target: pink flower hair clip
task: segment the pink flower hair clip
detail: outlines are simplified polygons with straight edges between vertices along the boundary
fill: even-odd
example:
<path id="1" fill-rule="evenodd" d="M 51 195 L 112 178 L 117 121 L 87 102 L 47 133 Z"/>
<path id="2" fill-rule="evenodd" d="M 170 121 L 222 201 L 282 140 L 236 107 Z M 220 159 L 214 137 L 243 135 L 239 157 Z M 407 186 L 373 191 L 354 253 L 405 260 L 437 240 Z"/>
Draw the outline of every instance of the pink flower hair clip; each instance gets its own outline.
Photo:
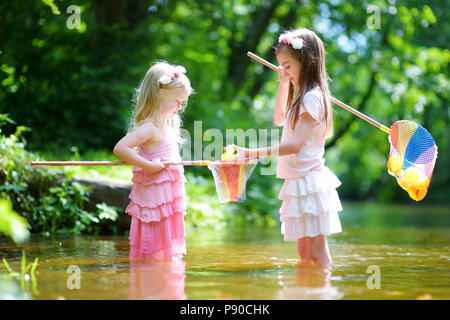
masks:
<path id="1" fill-rule="evenodd" d="M 172 73 L 171 74 L 162 76 L 159 80 L 159 83 L 163 85 L 166 85 L 172 82 L 174 78 L 179 78 L 181 75 L 182 74 L 186 73 L 186 69 L 185 68 L 181 66 L 177 66 L 176 68 L 175 66 L 175 71 Z"/>
<path id="2" fill-rule="evenodd" d="M 281 34 L 278 41 L 279 43 L 283 42 L 282 43 L 291 45 L 294 49 L 298 49 L 298 50 L 302 48 L 304 43 L 302 38 L 295 38 L 292 34 L 288 33 L 284 33 L 286 34 Z"/>

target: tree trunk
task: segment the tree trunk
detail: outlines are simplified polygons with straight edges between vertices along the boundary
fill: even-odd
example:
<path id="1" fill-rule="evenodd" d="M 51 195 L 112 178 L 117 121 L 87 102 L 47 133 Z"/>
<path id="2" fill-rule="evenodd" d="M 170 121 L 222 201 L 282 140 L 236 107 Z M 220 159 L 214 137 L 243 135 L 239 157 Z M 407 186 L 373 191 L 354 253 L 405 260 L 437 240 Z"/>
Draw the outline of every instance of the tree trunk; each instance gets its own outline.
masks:
<path id="1" fill-rule="evenodd" d="M 229 45 L 231 49 L 231 54 L 229 58 L 228 69 L 228 77 L 233 84 L 236 92 L 242 86 L 245 80 L 244 75 L 250 63 L 250 61 L 246 55 L 247 51 L 255 51 L 260 39 L 266 30 L 270 19 L 272 17 L 275 10 L 281 1 L 278 0 L 274 1 L 267 1 L 262 4 L 252 18 L 252 23 L 248 26 L 248 31 L 241 42 L 236 42 L 234 38 L 231 38 Z"/>

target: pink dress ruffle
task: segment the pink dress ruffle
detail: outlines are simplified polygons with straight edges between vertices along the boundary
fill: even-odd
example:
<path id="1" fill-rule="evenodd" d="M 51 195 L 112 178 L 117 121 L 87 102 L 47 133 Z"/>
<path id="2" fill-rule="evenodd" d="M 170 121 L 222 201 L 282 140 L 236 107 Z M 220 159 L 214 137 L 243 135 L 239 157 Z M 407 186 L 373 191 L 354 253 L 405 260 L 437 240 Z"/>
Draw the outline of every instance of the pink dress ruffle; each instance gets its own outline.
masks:
<path id="1" fill-rule="evenodd" d="M 124 212 L 133 217 L 130 228 L 130 259 L 163 259 L 168 260 L 179 259 L 186 253 L 184 217 L 186 210 L 184 199 L 185 193 L 184 184 L 186 180 L 184 176 L 184 170 L 182 166 L 169 166 L 159 172 L 151 174 L 138 167 L 133 167 L 133 186 L 129 197 L 131 201 Z M 168 133 L 157 147 L 150 152 L 139 147 L 139 155 L 150 161 L 156 159 L 177 161 L 181 160 L 175 138 Z"/>

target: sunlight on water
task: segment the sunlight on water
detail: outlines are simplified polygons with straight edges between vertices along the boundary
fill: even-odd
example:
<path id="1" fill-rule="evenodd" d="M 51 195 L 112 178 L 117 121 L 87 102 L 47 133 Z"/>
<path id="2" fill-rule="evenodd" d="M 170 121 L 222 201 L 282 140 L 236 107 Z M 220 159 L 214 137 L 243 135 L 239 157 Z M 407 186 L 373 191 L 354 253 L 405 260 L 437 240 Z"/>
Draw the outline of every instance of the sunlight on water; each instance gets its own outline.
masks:
<path id="1" fill-rule="evenodd" d="M 14 270 L 20 270 L 21 249 L 25 249 L 29 260 L 39 257 L 39 265 L 36 272 L 37 288 L 30 292 L 32 299 L 251 299 L 450 299 L 450 277 L 448 272 L 450 265 L 450 233 L 449 212 L 440 210 L 415 211 L 402 206 L 388 209 L 384 207 L 347 204 L 341 218 L 344 232 L 328 238 L 334 265 L 330 269 L 301 264 L 297 256 L 295 243 L 283 242 L 279 228 L 263 229 L 259 228 L 216 230 L 196 230 L 188 232 L 187 241 L 188 253 L 182 262 L 156 261 L 130 261 L 127 237 L 83 237 L 44 239 L 36 237 L 25 246 L 19 247 L 4 238 L 0 238 L 0 258 L 6 258 Z M 379 289 L 373 287 L 376 282 L 371 266 L 379 269 Z M 75 266 L 79 273 L 69 272 L 69 266 Z M 0 281 L 0 293 L 6 290 Z M 7 272 L 1 265 L 0 272 Z"/>

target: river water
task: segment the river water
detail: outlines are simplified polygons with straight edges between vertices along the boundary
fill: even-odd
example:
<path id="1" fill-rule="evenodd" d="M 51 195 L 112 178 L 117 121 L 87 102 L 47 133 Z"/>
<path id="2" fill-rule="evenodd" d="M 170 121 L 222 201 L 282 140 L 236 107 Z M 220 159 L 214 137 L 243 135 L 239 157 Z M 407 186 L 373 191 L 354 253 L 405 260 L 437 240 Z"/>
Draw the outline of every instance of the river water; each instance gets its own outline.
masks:
<path id="1" fill-rule="evenodd" d="M 188 230 L 186 241 L 188 251 L 182 262 L 154 261 L 130 262 L 128 241 L 127 237 L 91 236 L 45 238 L 33 236 L 27 244 L 19 246 L 4 237 L 0 237 L 0 258 L 5 258 L 15 272 L 20 269 L 23 248 L 26 253 L 28 262 L 39 256 L 39 264 L 36 270 L 34 286 L 28 284 L 24 297 L 32 299 L 208 299 L 387 299 L 450 299 L 450 213 L 448 208 L 431 208 L 416 206 L 387 206 L 378 204 L 344 203 L 344 211 L 341 215 L 343 232 L 328 238 L 333 264 L 331 269 L 301 264 L 296 252 L 296 243 L 283 242 L 279 228 L 233 228 Z M 0 295 L 8 297 L 8 290 L 18 293 L 13 298 L 21 297 L 20 292 L 14 285 L 19 286 L 19 281 L 0 281 Z M 1 264 L 0 273 L 5 273 L 7 269 Z M 28 275 L 24 282 L 32 282 Z"/>

